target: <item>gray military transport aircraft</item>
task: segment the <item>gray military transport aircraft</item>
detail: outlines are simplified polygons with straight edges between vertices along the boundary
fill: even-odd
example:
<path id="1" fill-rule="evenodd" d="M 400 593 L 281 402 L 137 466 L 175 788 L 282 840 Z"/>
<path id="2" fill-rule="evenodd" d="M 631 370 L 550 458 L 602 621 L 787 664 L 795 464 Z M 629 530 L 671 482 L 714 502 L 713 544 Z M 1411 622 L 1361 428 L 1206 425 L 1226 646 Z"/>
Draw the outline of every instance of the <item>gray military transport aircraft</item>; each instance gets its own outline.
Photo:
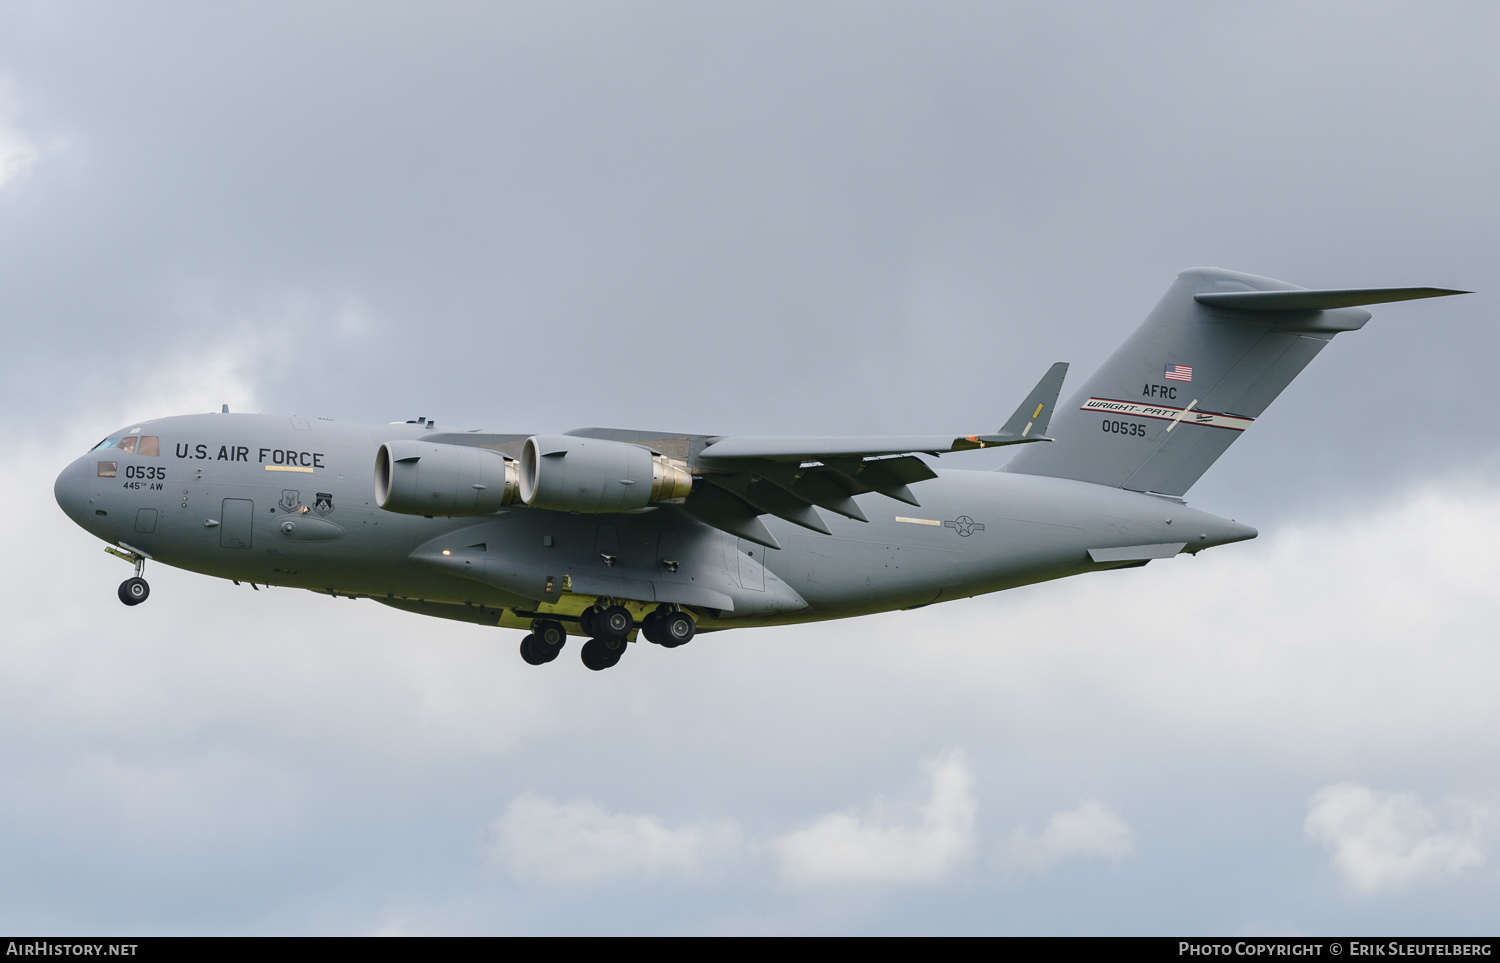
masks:
<path id="1" fill-rule="evenodd" d="M 581 661 L 594 671 L 615 665 L 636 635 L 671 649 L 701 631 L 823 620 L 926 605 L 1066 576 L 1134 566 L 1257 536 L 1254 528 L 1186 506 L 1185 492 L 1336 334 L 1361 328 L 1372 315 L 1357 306 L 1466 292 L 1432 288 L 1309 290 L 1254 275 L 1202 268 L 1182 272 L 1147 319 L 1059 411 L 1053 412 L 1067 366 L 1055 363 L 1001 429 L 989 434 L 884 437 L 750 437 L 596 428 L 532 435 L 456 429 L 424 419 L 380 426 L 225 412 L 162 418 L 115 431 L 59 474 L 54 491 L 62 510 L 136 570 L 118 589 L 123 603 L 136 606 L 150 593 L 141 573 L 147 559 L 249 584 L 298 587 L 445 618 L 526 630 L 520 655 L 533 666 L 555 660 L 570 634 L 585 636 Z M 1010 445 L 1025 445 L 998 471 L 936 469 L 919 456 Z"/>

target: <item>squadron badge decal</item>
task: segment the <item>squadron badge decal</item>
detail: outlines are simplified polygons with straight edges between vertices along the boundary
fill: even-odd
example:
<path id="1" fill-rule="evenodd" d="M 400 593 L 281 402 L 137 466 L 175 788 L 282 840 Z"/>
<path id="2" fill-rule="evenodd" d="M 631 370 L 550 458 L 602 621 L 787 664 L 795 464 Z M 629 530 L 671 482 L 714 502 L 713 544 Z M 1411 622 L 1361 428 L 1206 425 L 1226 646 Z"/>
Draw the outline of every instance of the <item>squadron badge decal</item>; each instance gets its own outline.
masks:
<path id="1" fill-rule="evenodd" d="M 287 513 L 296 513 L 301 504 L 300 499 L 300 491 L 296 490 L 282 490 L 281 496 L 278 506 L 283 511 Z"/>
<path id="2" fill-rule="evenodd" d="M 318 492 L 315 501 L 312 511 L 320 517 L 329 515 L 334 511 L 333 496 L 331 493 L 326 493 Z"/>

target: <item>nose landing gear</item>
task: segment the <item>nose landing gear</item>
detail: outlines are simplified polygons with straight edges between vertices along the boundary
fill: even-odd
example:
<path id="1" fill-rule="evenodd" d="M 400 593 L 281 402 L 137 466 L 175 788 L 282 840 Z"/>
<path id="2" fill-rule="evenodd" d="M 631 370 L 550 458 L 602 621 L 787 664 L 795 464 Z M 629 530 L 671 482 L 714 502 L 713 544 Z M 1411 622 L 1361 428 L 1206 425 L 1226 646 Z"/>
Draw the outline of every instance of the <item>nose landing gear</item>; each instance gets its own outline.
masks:
<path id="1" fill-rule="evenodd" d="M 134 564 L 135 575 L 120 584 L 117 594 L 121 602 L 128 606 L 133 606 L 145 601 L 149 596 L 150 590 L 149 585 L 142 576 L 144 564 L 148 557 L 143 553 L 126 548 L 122 549 L 111 546 L 105 546 L 106 552 Z"/>

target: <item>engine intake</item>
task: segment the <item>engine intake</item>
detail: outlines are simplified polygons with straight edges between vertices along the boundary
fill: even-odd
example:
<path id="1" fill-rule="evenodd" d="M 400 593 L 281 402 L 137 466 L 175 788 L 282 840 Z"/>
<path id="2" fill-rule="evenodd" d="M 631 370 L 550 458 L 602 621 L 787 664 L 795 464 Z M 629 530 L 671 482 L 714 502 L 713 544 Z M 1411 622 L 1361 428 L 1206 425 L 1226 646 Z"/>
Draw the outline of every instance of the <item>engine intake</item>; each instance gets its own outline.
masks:
<path id="1" fill-rule="evenodd" d="M 457 517 L 490 514 L 516 501 L 518 484 L 516 464 L 499 453 L 487 449 L 410 440 L 394 440 L 381 445 L 377 453 L 375 468 L 376 501 L 382 509 L 398 513 L 428 516 Z"/>
<path id="2" fill-rule="evenodd" d="M 533 508 L 588 513 L 629 512 L 657 502 L 685 497 L 692 491 L 692 475 L 686 466 L 635 444 L 567 435 L 537 435 L 526 440 L 521 453 L 519 488 L 520 499 Z"/>

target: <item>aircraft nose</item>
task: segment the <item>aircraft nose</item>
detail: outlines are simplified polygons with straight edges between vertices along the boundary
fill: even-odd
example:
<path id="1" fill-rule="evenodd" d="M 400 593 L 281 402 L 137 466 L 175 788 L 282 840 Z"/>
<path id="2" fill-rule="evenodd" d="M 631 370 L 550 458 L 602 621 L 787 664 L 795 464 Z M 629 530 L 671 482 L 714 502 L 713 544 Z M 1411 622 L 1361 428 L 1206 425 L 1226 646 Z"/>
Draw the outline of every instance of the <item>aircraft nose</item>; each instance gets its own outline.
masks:
<path id="1" fill-rule="evenodd" d="M 54 484 L 54 496 L 60 508 L 76 523 L 83 525 L 87 514 L 88 504 L 89 462 L 86 456 L 75 460 L 59 474 Z"/>

